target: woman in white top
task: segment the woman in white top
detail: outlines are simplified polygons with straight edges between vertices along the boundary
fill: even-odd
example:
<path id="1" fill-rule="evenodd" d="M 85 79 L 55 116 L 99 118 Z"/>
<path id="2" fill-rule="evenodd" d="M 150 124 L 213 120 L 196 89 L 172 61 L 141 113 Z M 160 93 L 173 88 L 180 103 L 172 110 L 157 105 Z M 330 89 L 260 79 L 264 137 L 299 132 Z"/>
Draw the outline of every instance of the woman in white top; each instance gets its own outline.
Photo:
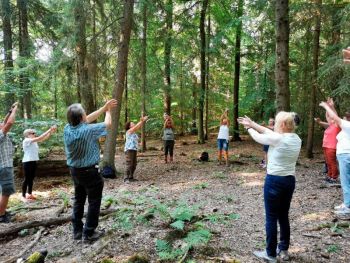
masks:
<path id="1" fill-rule="evenodd" d="M 36 136 L 36 133 L 34 129 L 26 129 L 23 134 L 25 138 L 23 141 L 23 147 L 24 155 L 22 160 L 24 173 L 24 180 L 22 184 L 22 196 L 24 201 L 33 200 L 37 199 L 32 195 L 33 182 L 35 177 L 36 167 L 36 163 L 39 159 L 39 151 L 38 142 L 42 142 L 48 139 L 52 133 L 56 131 L 56 126 L 52 126 L 51 128 L 39 136 Z"/>
<path id="2" fill-rule="evenodd" d="M 339 126 L 341 129 L 336 138 L 337 139 L 336 152 L 337 159 L 339 164 L 340 180 L 343 193 L 343 204 L 335 207 L 335 214 L 339 216 L 348 218 L 350 215 L 350 121 L 340 118 L 327 102 L 321 102 L 320 105 L 322 107 L 326 110 L 330 118 L 334 120 L 335 124 Z"/>
<path id="3" fill-rule="evenodd" d="M 267 169 L 267 173 L 264 186 L 264 197 L 266 220 L 266 250 L 262 251 L 255 251 L 254 255 L 270 262 L 276 262 L 277 255 L 283 260 L 288 260 L 288 251 L 290 240 L 289 209 L 295 187 L 295 166 L 300 152 L 301 144 L 301 140 L 298 135 L 294 133 L 295 128 L 299 122 L 299 118 L 295 113 L 289 112 L 279 112 L 276 117 L 275 122 L 274 131 L 273 131 L 254 122 L 247 117 L 240 117 L 237 122 L 242 123 L 254 140 L 263 145 L 269 145 Z M 280 241 L 277 248 L 277 221 L 280 226 Z"/>
<path id="4" fill-rule="evenodd" d="M 224 158 L 227 166 L 229 164 L 228 161 L 228 156 L 229 136 L 229 120 L 227 115 L 228 111 L 229 110 L 226 110 L 220 119 L 220 127 L 217 139 L 218 155 L 218 159 L 220 165 L 221 163 L 223 150 L 224 152 Z"/>

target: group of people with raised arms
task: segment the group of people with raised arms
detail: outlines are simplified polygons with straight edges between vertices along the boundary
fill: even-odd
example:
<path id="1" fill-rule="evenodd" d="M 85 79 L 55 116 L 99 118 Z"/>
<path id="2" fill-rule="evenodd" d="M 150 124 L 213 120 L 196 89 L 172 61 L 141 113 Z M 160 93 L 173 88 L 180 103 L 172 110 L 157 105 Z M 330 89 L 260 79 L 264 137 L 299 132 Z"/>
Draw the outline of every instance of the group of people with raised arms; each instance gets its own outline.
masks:
<path id="1" fill-rule="evenodd" d="M 294 132 L 300 121 L 296 112 L 281 112 L 277 113 L 273 127 L 265 127 L 256 123 L 246 116 L 237 119 L 255 141 L 268 147 L 266 159 L 267 171 L 264 186 L 264 195 L 266 238 L 266 249 L 262 251 L 255 251 L 254 255 L 269 262 L 277 262 L 277 255 L 283 260 L 289 260 L 288 252 L 290 241 L 289 209 L 295 188 L 295 169 L 301 146 L 301 138 Z M 105 103 L 103 107 L 88 115 L 80 104 L 74 104 L 68 107 L 67 114 L 68 123 L 64 128 L 64 144 L 67 160 L 74 187 L 74 200 L 72 216 L 73 236 L 74 240 L 95 241 L 104 233 L 97 230 L 104 183 L 103 179 L 98 170 L 98 165 L 100 158 L 99 138 L 105 135 L 107 130 L 111 127 L 111 110 L 116 107 L 117 101 L 113 99 Z M 335 154 L 339 164 L 340 178 L 343 193 L 344 203 L 334 208 L 337 215 L 350 215 L 350 120 L 340 118 L 335 110 L 333 100 L 329 99 L 326 103 L 321 101 L 320 106 L 326 110 L 327 126 L 323 143 L 325 156 L 329 169 L 329 178 L 336 179 L 338 171 L 334 156 Z M 14 193 L 13 156 L 14 148 L 8 134 L 15 121 L 18 104 L 14 103 L 0 126 L 0 185 L 1 189 L 0 210 L 0 224 L 9 222 L 11 216 L 6 210 L 10 195 Z M 22 196 L 24 200 L 33 200 L 32 190 L 36 167 L 36 163 L 39 159 L 37 144 L 47 139 L 57 130 L 55 125 L 38 137 L 33 129 L 25 130 L 23 143 L 24 155 L 23 159 L 24 177 L 22 188 Z M 129 122 L 125 124 L 126 135 L 125 150 L 126 160 L 126 173 L 124 182 L 129 183 L 135 181 L 134 174 L 137 163 L 137 152 L 138 138 L 136 131 L 142 127 L 149 117 L 145 116 L 137 123 Z M 223 158 L 228 165 L 229 121 L 226 110 L 220 119 L 220 128 L 217 140 L 219 164 Z M 170 116 L 165 114 L 163 135 L 165 163 L 173 161 L 174 139 L 174 125 Z M 83 222 L 84 206 L 88 198 L 88 209 L 85 224 Z M 93 123 L 101 114 L 105 114 L 104 122 L 99 123 Z M 277 233 L 277 227 L 278 223 L 280 227 L 280 237 L 278 242 Z M 350 49 L 348 52 L 349 58 L 343 57 L 350 60 Z"/>

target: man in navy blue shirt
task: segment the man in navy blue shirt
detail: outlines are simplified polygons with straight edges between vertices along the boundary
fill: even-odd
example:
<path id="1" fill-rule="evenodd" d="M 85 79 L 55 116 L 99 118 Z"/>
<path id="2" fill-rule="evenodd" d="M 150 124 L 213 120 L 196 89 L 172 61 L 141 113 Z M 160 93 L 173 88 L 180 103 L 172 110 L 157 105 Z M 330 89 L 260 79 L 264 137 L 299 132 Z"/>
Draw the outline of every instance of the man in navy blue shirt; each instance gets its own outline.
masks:
<path id="1" fill-rule="evenodd" d="M 64 129 L 64 141 L 67 160 L 67 165 L 69 166 L 74 185 L 74 200 L 72 220 L 73 226 L 73 236 L 75 240 L 93 241 L 98 239 L 103 234 L 96 230 L 98 224 L 102 194 L 104 184 L 103 179 L 99 173 L 97 168 L 100 158 L 100 154 L 98 138 L 105 133 L 106 129 L 111 128 L 111 110 L 116 107 L 117 101 L 113 99 L 108 101 L 105 105 L 98 110 L 86 116 L 85 111 L 80 104 L 73 104 L 68 107 L 67 114 L 68 123 Z M 85 226 L 82 221 L 86 196 L 88 199 L 88 210 Z M 89 124 L 95 120 L 105 112 L 105 118 L 104 122 L 95 124 Z"/>

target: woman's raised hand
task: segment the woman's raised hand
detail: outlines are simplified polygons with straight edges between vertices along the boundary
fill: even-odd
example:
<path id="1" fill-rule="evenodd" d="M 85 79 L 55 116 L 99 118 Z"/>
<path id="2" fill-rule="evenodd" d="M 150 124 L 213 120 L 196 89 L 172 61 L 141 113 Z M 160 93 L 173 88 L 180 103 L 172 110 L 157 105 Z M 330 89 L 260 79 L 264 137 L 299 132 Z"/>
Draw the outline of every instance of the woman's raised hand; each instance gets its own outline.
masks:
<path id="1" fill-rule="evenodd" d="M 116 107 L 117 105 L 117 100 L 113 99 L 109 100 L 108 100 L 103 107 L 105 111 L 109 111 Z"/>
<path id="2" fill-rule="evenodd" d="M 236 120 L 241 124 L 246 128 L 250 128 L 251 127 L 253 122 L 249 117 L 245 116 L 246 117 L 240 117 Z"/>

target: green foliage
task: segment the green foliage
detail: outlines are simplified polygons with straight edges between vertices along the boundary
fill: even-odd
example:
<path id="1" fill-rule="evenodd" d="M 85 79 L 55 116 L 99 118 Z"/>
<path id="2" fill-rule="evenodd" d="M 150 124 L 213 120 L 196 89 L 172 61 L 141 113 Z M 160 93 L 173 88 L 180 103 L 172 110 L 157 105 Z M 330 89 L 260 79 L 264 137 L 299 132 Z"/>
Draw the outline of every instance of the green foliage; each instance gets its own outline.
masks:
<path id="1" fill-rule="evenodd" d="M 169 225 L 172 227 L 178 230 L 184 230 L 185 225 L 184 221 L 180 220 L 178 220 Z"/>
<path id="2" fill-rule="evenodd" d="M 205 182 L 203 183 L 201 183 L 194 186 L 194 189 L 204 189 L 208 188 L 209 184 Z"/>
<path id="3" fill-rule="evenodd" d="M 333 244 L 331 245 L 329 245 L 327 249 L 327 252 L 330 253 L 336 253 L 342 250 L 341 249 L 339 246 L 340 245 Z"/>
<path id="4" fill-rule="evenodd" d="M 130 230 L 133 228 L 134 224 L 133 225 L 134 213 L 133 215 L 134 211 L 132 209 L 128 208 L 124 208 L 119 210 L 114 214 L 114 222 L 112 226 L 115 229 Z"/>

